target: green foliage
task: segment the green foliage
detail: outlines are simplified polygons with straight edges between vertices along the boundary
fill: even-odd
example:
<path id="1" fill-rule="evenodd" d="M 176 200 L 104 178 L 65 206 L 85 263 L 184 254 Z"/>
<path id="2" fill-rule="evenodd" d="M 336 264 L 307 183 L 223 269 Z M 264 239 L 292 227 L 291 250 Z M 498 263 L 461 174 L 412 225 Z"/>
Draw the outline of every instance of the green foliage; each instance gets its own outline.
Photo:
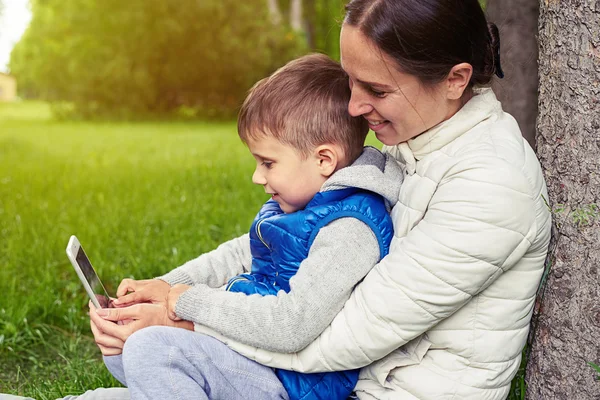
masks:
<path id="1" fill-rule="evenodd" d="M 564 220 L 565 216 L 570 217 L 572 223 L 579 228 L 592 225 L 596 221 L 600 220 L 600 207 L 595 203 L 591 203 L 582 205 L 571 210 L 566 204 L 557 204 L 550 210 L 559 221 L 557 221 L 558 227 Z"/>
<path id="2" fill-rule="evenodd" d="M 307 31 L 306 33 L 309 45 L 312 50 L 327 54 L 334 59 L 339 60 L 340 58 L 339 44 L 340 36 L 340 30 L 344 15 L 344 6 L 347 1 L 341 0 L 319 0 L 315 1 L 304 1 Z"/>
<path id="3" fill-rule="evenodd" d="M 289 60 L 305 51 L 304 40 L 284 27 L 274 27 L 268 21 L 266 6 L 260 1 L 214 0 L 134 0 L 126 2 L 114 0 L 37 0 L 32 2 L 33 17 L 31 25 L 13 51 L 10 64 L 11 72 L 17 76 L 24 95 L 41 97 L 52 102 L 56 113 L 86 118 L 99 117 L 123 118 L 170 115 L 185 107 L 188 115 L 218 117 L 234 115 L 250 86 Z"/>
<path id="4" fill-rule="evenodd" d="M 594 370 L 597 373 L 596 378 L 598 380 L 600 380 L 600 366 L 597 365 L 591 362 L 588 362 L 588 363 Z"/>
<path id="5" fill-rule="evenodd" d="M 509 394 L 506 400 L 525 400 L 526 390 L 526 384 L 525 379 L 527 360 L 527 346 L 522 352 L 522 357 L 518 372 L 511 382 L 511 386 Z"/>
<path id="6" fill-rule="evenodd" d="M 591 203 L 593 204 L 588 204 L 573 210 L 572 215 L 573 223 L 579 226 L 587 226 L 593 224 L 594 221 L 600 218 L 600 213 L 599 208 L 597 204 Z"/>

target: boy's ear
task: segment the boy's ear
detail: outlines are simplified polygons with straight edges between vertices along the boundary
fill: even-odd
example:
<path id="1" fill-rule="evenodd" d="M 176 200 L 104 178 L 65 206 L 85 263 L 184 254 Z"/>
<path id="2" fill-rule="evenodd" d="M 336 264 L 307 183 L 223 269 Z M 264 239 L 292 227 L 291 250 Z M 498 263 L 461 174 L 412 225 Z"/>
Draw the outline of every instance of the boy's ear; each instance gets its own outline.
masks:
<path id="1" fill-rule="evenodd" d="M 454 66 L 450 71 L 447 78 L 447 97 L 452 100 L 456 100 L 461 98 L 464 92 L 467 88 L 473 73 L 473 68 L 470 64 L 466 63 L 461 63 Z"/>
<path id="2" fill-rule="evenodd" d="M 324 144 L 316 148 L 314 153 L 315 157 L 315 161 L 318 163 L 318 167 L 320 171 L 322 176 L 327 177 L 331 176 L 337 169 L 338 165 L 340 162 L 340 149 L 336 146 L 332 144 Z"/>

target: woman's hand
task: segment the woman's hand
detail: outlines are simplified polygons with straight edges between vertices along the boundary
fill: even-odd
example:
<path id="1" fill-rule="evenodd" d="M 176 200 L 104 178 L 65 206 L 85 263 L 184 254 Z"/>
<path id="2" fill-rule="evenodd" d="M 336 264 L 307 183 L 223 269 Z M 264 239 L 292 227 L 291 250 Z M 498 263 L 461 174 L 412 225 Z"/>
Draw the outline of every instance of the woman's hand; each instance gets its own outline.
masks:
<path id="1" fill-rule="evenodd" d="M 140 303 L 166 304 L 167 300 L 167 296 L 171 287 L 167 282 L 157 279 L 142 280 L 124 279 L 119 286 L 117 290 L 117 299 L 112 302 L 117 307 L 123 307 Z"/>
<path id="2" fill-rule="evenodd" d="M 173 321 L 181 321 L 181 318 L 178 317 L 175 312 L 175 307 L 178 299 L 183 293 L 192 287 L 188 285 L 178 284 L 171 287 L 167 297 L 167 305 L 168 317 Z"/>
<path id="3" fill-rule="evenodd" d="M 129 336 L 138 330 L 149 326 L 158 325 L 184 328 L 190 330 L 194 330 L 194 326 L 192 322 L 188 321 L 172 321 L 167 315 L 167 310 L 164 304 L 154 304 L 148 303 L 136 304 L 128 307 L 104 309 L 97 309 L 90 302 L 90 324 L 94 338 L 103 355 L 116 355 L 121 353 L 125 342 Z M 119 322 L 128 322 L 125 324 L 119 324 Z"/>
<path id="4" fill-rule="evenodd" d="M 96 314 L 96 308 L 90 301 L 89 305 L 90 311 L 90 327 L 96 343 L 100 349 L 102 354 L 106 356 L 118 355 L 122 353 L 122 349 L 124 345 L 124 341 L 116 337 L 104 333 L 102 329 L 101 329 L 104 323 L 114 323 L 105 321 Z M 98 321 L 100 324 L 100 328 L 97 324 Z"/>

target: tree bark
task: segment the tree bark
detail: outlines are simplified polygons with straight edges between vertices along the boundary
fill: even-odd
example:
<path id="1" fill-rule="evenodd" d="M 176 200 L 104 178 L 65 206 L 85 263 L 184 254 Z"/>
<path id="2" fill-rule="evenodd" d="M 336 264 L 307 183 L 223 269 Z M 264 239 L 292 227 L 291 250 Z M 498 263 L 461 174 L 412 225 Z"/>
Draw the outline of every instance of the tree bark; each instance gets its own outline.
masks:
<path id="1" fill-rule="evenodd" d="M 542 288 L 534 312 L 527 372 L 527 395 L 529 399 L 572 399 L 583 400 L 600 399 L 600 383 L 597 379 L 597 374 L 587 363 L 600 363 L 600 215 L 597 208 L 600 202 L 600 0 L 540 0 L 539 40 L 540 52 L 539 114 L 537 140 L 537 152 L 546 174 L 550 200 L 554 213 L 555 228 L 548 261 L 550 268 L 546 284 Z"/>
<path id="2" fill-rule="evenodd" d="M 302 30 L 303 26 L 302 21 L 302 0 L 291 0 L 290 11 L 290 25 L 293 30 L 298 31 Z"/>
<path id="3" fill-rule="evenodd" d="M 538 26 L 539 7 L 538 0 L 488 0 L 486 11 L 489 20 L 499 26 L 501 43 L 501 62 L 505 75 L 505 79 L 495 79 L 492 87 L 506 111 L 515 117 L 522 131 L 523 135 L 534 148 L 535 146 L 535 133 L 538 104 L 537 94 L 538 88 L 538 46 L 536 37 Z"/>

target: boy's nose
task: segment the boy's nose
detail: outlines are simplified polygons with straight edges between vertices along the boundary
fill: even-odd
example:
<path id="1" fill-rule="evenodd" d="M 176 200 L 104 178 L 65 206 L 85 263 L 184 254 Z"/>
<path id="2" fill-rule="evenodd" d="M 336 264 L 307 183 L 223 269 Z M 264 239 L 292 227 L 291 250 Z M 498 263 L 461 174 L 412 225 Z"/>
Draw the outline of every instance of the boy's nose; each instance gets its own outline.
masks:
<path id="1" fill-rule="evenodd" d="M 258 168 L 256 168 L 253 174 L 252 178 L 252 182 L 255 184 L 260 185 L 264 185 L 266 184 L 266 180 L 262 174 L 258 171 Z"/>

